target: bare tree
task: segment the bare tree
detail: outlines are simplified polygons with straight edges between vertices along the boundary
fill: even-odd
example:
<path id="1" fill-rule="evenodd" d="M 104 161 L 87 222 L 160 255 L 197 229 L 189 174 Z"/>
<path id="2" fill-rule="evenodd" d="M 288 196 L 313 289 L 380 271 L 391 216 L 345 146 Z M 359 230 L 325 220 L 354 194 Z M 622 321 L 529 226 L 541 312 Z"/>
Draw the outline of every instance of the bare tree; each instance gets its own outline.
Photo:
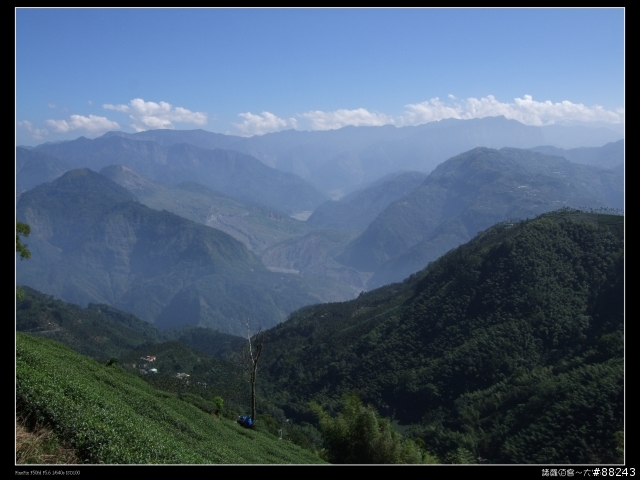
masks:
<path id="1" fill-rule="evenodd" d="M 264 332 L 261 327 L 256 334 L 251 338 L 250 329 L 247 322 L 247 337 L 248 345 L 239 353 L 239 360 L 243 368 L 249 377 L 249 381 L 251 385 L 251 418 L 253 422 L 255 422 L 256 416 L 256 391 L 255 386 L 259 359 L 261 355 L 264 343 Z"/>

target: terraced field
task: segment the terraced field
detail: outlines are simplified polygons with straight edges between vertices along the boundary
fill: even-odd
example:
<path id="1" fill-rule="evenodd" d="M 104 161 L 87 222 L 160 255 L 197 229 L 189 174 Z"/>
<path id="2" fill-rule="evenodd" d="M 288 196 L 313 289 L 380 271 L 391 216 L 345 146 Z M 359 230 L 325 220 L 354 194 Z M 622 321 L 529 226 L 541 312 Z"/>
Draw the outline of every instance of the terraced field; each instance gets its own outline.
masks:
<path id="1" fill-rule="evenodd" d="M 244 429 L 231 420 L 212 416 L 181 400 L 173 394 L 158 390 L 115 365 L 106 366 L 78 354 L 57 342 L 16 333 L 16 389 L 17 415 L 42 424 L 50 425 L 59 437 L 75 449 L 80 459 L 85 463 L 134 464 L 296 464 L 323 463 L 321 459 L 289 442 L 262 432 Z"/>

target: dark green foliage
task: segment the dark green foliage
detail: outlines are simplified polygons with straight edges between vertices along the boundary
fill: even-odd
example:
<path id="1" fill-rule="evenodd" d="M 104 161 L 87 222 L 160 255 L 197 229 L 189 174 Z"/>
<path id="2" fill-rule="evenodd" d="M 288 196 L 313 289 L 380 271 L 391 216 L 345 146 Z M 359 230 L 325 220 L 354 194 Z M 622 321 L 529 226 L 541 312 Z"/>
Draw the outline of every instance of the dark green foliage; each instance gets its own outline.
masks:
<path id="1" fill-rule="evenodd" d="M 224 407 L 224 402 L 222 398 L 218 396 L 217 396 L 215 397 L 214 398 L 214 403 L 216 408 L 215 413 L 219 415 L 222 414 Z"/>
<path id="2" fill-rule="evenodd" d="M 421 450 L 413 441 L 404 439 L 393 428 L 389 420 L 379 416 L 373 407 L 363 405 L 357 394 L 345 394 L 343 398 L 342 409 L 335 418 L 330 417 L 318 404 L 312 403 L 311 407 L 319 422 L 319 426 L 325 441 L 327 459 L 332 463 L 368 464 L 407 463 L 421 463 L 423 459 Z"/>
<path id="3" fill-rule="evenodd" d="M 19 253 L 21 260 L 25 259 L 29 259 L 31 255 L 30 252 L 27 248 L 28 245 L 22 243 L 20 236 L 28 237 L 30 233 L 30 226 L 22 222 L 16 222 L 16 252 Z"/>
<path id="4" fill-rule="evenodd" d="M 314 452 L 319 452 L 323 447 L 323 442 L 322 435 L 318 429 L 313 425 L 304 421 L 300 424 L 296 424 L 290 421 L 285 424 L 280 426 L 284 429 L 283 437 L 307 450 Z"/>
<path id="5" fill-rule="evenodd" d="M 27 259 L 31 257 L 30 251 L 28 250 L 27 245 L 22 243 L 20 236 L 27 237 L 30 233 L 30 226 L 24 223 L 20 222 L 16 222 L 16 251 L 20 256 L 20 260 Z M 16 289 L 16 300 L 19 302 L 23 300 L 25 295 L 24 291 L 21 289 Z"/>
<path id="6" fill-rule="evenodd" d="M 160 341 L 162 337 L 159 331 L 151 325 L 133 316 L 104 305 L 92 305 L 84 309 L 77 305 L 66 303 L 27 287 L 21 287 L 25 297 L 17 303 L 16 314 L 16 330 L 54 339 L 83 354 L 91 357 L 103 363 L 112 358 L 117 358 L 141 345 Z"/>
<path id="7" fill-rule="evenodd" d="M 477 463 L 476 459 L 470 451 L 463 447 L 459 447 L 453 452 L 449 452 L 445 458 L 445 463 L 456 464 L 473 464 Z"/>
<path id="8" fill-rule="evenodd" d="M 561 462 L 611 462 L 618 457 L 614 435 L 623 427 L 624 281 L 623 217 L 565 210 L 520 223 L 503 222 L 479 234 L 474 240 L 454 250 L 404 282 L 368 292 L 353 301 L 305 308 L 292 315 L 289 321 L 268 331 L 269 350 L 265 354 L 264 394 L 295 418 L 308 419 L 306 401 L 311 398 L 330 410 L 338 411 L 341 396 L 354 389 L 386 415 L 393 415 L 403 425 L 415 425 L 410 433 L 423 439 L 428 449 L 451 461 L 464 457 L 462 449 L 489 461 L 511 463 Z"/>
<path id="9" fill-rule="evenodd" d="M 217 413 L 219 409 L 215 398 L 220 397 L 227 409 L 239 413 L 248 408 L 250 398 L 248 385 L 244 380 L 241 370 L 231 362 L 213 358 L 180 342 L 172 341 L 153 345 L 146 344 L 122 356 L 119 360 L 120 365 L 126 370 L 142 377 L 150 384 L 160 389 L 180 395 L 187 394 L 194 395 L 202 399 L 195 405 L 210 413 Z M 151 363 L 142 359 L 153 355 L 157 358 Z M 148 373 L 151 368 L 157 369 L 157 374 Z"/>
<path id="10" fill-rule="evenodd" d="M 163 331 L 164 338 L 178 341 L 203 352 L 214 358 L 227 359 L 235 352 L 244 346 L 246 340 L 241 337 L 220 332 L 209 328 L 199 327 L 191 327 L 187 326 Z"/>

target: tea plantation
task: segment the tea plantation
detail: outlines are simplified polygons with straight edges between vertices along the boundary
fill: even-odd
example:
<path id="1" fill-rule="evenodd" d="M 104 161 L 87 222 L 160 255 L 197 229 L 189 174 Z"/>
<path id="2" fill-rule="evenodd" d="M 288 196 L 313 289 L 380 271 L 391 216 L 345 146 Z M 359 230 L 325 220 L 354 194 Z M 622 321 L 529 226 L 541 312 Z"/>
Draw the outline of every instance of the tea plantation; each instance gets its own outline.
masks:
<path id="1" fill-rule="evenodd" d="M 208 414 L 179 399 L 176 395 L 156 389 L 116 365 L 106 366 L 78 354 L 58 343 L 17 332 L 16 337 L 16 391 L 17 415 L 30 422 L 50 425 L 62 440 L 75 449 L 78 455 L 85 463 L 136 464 L 298 464 L 323 463 L 321 459 L 289 442 L 265 433 L 242 428 L 233 421 Z"/>

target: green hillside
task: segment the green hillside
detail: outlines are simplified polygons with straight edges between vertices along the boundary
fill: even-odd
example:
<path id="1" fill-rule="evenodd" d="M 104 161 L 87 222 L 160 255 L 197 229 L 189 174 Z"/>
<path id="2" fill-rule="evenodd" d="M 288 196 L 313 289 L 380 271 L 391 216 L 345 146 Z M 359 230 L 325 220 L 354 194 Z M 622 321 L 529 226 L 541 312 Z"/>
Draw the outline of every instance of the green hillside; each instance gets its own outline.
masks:
<path id="1" fill-rule="evenodd" d="M 149 323 L 108 306 L 92 304 L 85 308 L 59 300 L 27 287 L 21 287 L 24 293 L 24 298 L 16 304 L 16 331 L 28 333 L 58 341 L 78 352 L 102 362 L 127 353 L 142 345 L 158 343 L 163 340 L 163 335 L 159 330 Z"/>
<path id="2" fill-rule="evenodd" d="M 53 341 L 16 333 L 16 393 L 17 415 L 30 423 L 38 422 L 51 425 L 58 436 L 74 448 L 82 461 L 88 463 L 147 464 L 219 464 L 322 463 L 318 457 L 286 441 L 259 431 L 244 429 L 231 420 L 219 419 L 179 399 L 177 395 L 156 389 L 117 366 L 106 366 L 84 357 Z"/>
<path id="3" fill-rule="evenodd" d="M 170 341 L 181 342 L 214 358 L 222 359 L 227 358 L 244 345 L 247 339 L 206 328 L 187 326 L 169 330 L 160 330 L 148 322 L 144 321 L 133 315 L 104 304 L 90 304 L 85 309 L 75 304 L 65 302 L 27 287 L 22 286 L 23 299 L 16 304 L 16 331 L 24 332 L 58 341 L 78 352 L 103 363 L 112 358 L 120 358 L 142 347 L 147 347 Z"/>
<path id="4" fill-rule="evenodd" d="M 339 406 L 341 396 L 354 390 L 386 416 L 391 416 L 430 450 L 445 459 L 459 450 L 499 463 L 616 463 L 620 458 L 616 441 L 624 425 L 624 252 L 623 217 L 564 210 L 519 223 L 499 223 L 400 283 L 367 292 L 354 301 L 303 308 L 268 332 L 262 388 L 267 396 L 284 408 L 288 416 L 309 419 L 308 400 L 314 400 L 333 410 Z"/>
<path id="5" fill-rule="evenodd" d="M 340 461 L 336 445 L 363 440 L 359 433 L 350 441 L 336 429 L 350 413 L 345 399 L 361 397 L 360 420 L 376 422 L 390 436 L 390 423 L 420 446 L 424 460 L 448 463 L 498 463 L 619 463 L 623 461 L 624 415 L 624 217 L 564 209 L 527 221 L 498 223 L 405 281 L 362 294 L 354 301 L 306 307 L 292 314 L 288 321 L 268 330 L 258 378 L 259 429 L 249 432 L 217 415 L 216 396 L 224 398 L 225 412 L 246 413 L 249 390 L 237 366 L 225 360 L 246 341 L 192 326 L 164 333 L 136 318 L 101 304 L 82 309 L 25 288 L 25 300 L 18 304 L 17 328 L 56 339 L 101 361 L 101 365 L 51 342 L 18 334 L 18 413 L 24 418 L 53 425 L 58 436 L 77 450 L 85 461 L 165 463 L 131 438 L 162 438 L 161 445 L 174 453 L 171 462 L 288 463 L 296 460 L 260 459 L 226 460 L 223 454 L 213 460 L 187 442 L 210 442 L 205 431 L 219 431 L 220 438 L 235 438 L 231 433 L 261 435 L 283 445 L 288 439 L 317 452 L 323 444 L 318 428 L 324 433 L 324 457 Z M 112 448 L 111 434 L 123 436 L 122 448 Z M 281 442 L 266 434 L 286 430 Z M 117 363 L 105 367 L 105 358 L 117 357 Z M 122 407 L 113 389 L 128 399 Z M 210 451 L 224 451 L 208 443 Z M 240 445 L 232 453 L 243 456 Z M 155 361 L 142 360 L 152 354 Z"/>

